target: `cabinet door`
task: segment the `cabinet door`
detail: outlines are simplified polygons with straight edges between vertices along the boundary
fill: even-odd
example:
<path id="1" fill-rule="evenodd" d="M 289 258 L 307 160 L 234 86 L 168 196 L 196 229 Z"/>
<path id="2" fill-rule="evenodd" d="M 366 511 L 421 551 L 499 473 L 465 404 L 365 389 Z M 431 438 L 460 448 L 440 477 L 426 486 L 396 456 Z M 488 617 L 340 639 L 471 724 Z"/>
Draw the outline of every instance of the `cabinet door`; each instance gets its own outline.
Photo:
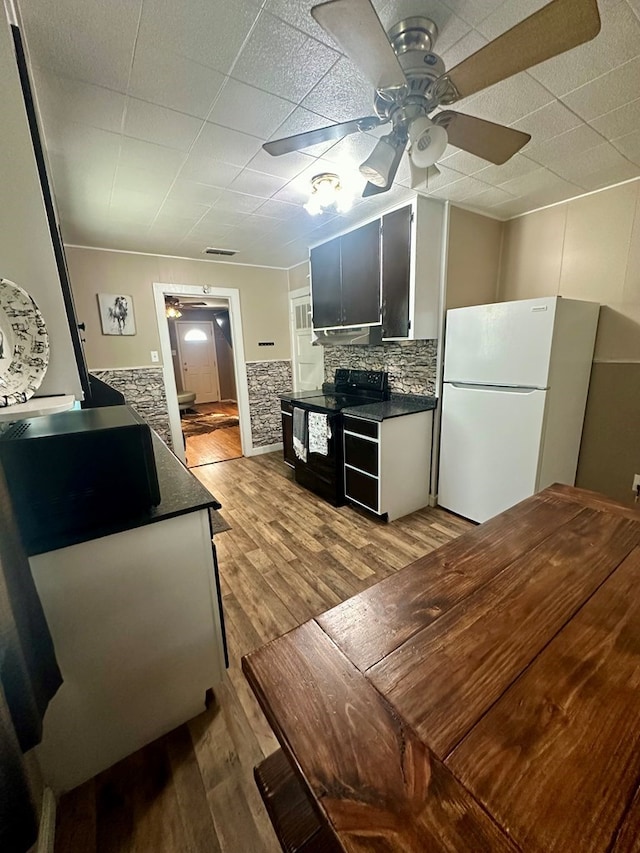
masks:
<path id="1" fill-rule="evenodd" d="M 353 326 L 378 323 L 380 319 L 380 220 L 376 220 L 341 237 L 342 297 L 342 325 Z"/>
<path id="2" fill-rule="evenodd" d="M 293 467 L 295 464 L 295 455 L 293 447 L 293 420 L 292 413 L 282 410 L 281 414 L 283 443 L 283 454 L 285 463 L 286 463 Z"/>
<path id="3" fill-rule="evenodd" d="M 411 212 L 411 205 L 383 216 L 382 224 L 382 308 L 383 338 L 405 338 L 409 336 L 410 301 Z"/>
<path id="4" fill-rule="evenodd" d="M 336 238 L 310 250 L 311 274 L 312 308 L 312 318 L 314 328 L 322 328 L 340 325 L 342 312 L 341 299 L 341 279 L 340 238 Z"/>

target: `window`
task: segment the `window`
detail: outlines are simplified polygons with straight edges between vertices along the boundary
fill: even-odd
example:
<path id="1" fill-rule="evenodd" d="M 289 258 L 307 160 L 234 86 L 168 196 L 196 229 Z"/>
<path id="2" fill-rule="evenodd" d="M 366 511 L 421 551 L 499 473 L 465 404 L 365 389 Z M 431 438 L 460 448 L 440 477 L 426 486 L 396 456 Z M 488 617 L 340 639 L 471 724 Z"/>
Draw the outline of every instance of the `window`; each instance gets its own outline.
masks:
<path id="1" fill-rule="evenodd" d="M 184 340 L 187 342 L 202 341 L 206 341 L 207 339 L 205 332 L 200 329 L 191 329 L 184 335 Z"/>

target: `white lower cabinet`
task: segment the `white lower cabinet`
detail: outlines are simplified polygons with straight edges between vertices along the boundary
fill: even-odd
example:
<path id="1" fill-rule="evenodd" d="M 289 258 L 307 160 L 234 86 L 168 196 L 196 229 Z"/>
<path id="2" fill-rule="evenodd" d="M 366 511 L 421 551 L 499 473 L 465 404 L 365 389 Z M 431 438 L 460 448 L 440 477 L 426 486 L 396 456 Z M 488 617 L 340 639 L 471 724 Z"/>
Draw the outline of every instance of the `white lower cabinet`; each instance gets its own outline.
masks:
<path id="1" fill-rule="evenodd" d="M 56 654 L 64 681 L 46 712 L 42 742 L 36 750 L 46 784 L 58 794 L 74 787 L 204 710 L 206 691 L 221 682 L 225 666 L 219 595 L 207 508 L 148 525 L 30 557 L 30 565 L 55 646 Z"/>
<path id="2" fill-rule="evenodd" d="M 433 412 L 426 411 L 390 418 L 379 422 L 351 415 L 344 416 L 344 461 L 345 495 L 347 499 L 379 515 L 387 515 L 389 522 L 429 505 L 429 494 Z"/>

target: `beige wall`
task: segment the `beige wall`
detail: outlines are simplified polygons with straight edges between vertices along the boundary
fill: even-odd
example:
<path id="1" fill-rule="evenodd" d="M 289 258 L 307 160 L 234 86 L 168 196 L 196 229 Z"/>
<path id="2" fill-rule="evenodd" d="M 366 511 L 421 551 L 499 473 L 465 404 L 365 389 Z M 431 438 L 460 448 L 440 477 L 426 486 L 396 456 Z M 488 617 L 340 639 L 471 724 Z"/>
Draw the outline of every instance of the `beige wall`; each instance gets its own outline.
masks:
<path id="1" fill-rule="evenodd" d="M 451 205 L 450 211 L 449 236 L 447 267 L 447 309 L 494 302 L 497 298 L 497 292 L 503 229 L 503 223 Z"/>
<path id="2" fill-rule="evenodd" d="M 288 270 L 288 288 L 290 292 L 301 288 L 310 288 L 310 269 L 309 262 L 306 261 L 294 267 L 293 267 Z"/>
<path id="3" fill-rule="evenodd" d="M 86 351 L 89 368 L 113 368 L 150 365 L 150 350 L 160 350 L 160 345 L 153 298 L 153 282 L 232 288 L 239 289 L 246 360 L 285 359 L 290 357 L 288 321 L 288 276 L 285 270 L 116 252 L 67 247 L 67 254 L 70 274 L 79 320 L 86 323 Z M 130 294 L 133 298 L 137 335 L 123 337 L 102 335 L 96 295 L 101 292 Z M 274 341 L 275 347 L 258 347 L 258 341 Z"/>
<path id="4" fill-rule="evenodd" d="M 577 478 L 577 485 L 601 491 L 621 501 L 632 502 L 631 485 L 634 473 L 640 473 L 640 442 L 637 424 L 640 413 L 640 181 L 635 181 L 512 220 L 505 224 L 499 291 L 501 300 L 516 299 L 558 294 L 567 297 L 596 301 L 602 305 Z"/>

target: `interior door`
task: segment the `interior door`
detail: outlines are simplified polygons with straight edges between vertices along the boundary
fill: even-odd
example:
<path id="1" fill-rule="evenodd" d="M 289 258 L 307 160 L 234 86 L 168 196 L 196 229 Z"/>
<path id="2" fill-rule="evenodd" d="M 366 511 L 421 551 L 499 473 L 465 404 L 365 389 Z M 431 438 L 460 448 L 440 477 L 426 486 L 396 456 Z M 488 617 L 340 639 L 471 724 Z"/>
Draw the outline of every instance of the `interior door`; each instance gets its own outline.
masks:
<path id="1" fill-rule="evenodd" d="M 380 220 L 376 220 L 340 237 L 342 285 L 342 325 L 349 326 L 372 325 L 380 322 Z"/>
<path id="2" fill-rule="evenodd" d="M 547 391 L 464 386 L 444 383 L 443 392 L 438 500 L 440 505 L 474 521 L 482 523 L 536 492 L 546 395 Z"/>
<path id="3" fill-rule="evenodd" d="M 321 388 L 324 376 L 324 355 L 322 345 L 312 345 L 311 303 L 309 295 L 290 298 L 290 315 L 293 350 L 294 391 L 314 390 Z"/>
<path id="4" fill-rule="evenodd" d="M 184 389 L 196 393 L 196 403 L 213 402 L 220 400 L 217 361 L 212 321 L 176 321 L 176 328 L 183 386 Z"/>

